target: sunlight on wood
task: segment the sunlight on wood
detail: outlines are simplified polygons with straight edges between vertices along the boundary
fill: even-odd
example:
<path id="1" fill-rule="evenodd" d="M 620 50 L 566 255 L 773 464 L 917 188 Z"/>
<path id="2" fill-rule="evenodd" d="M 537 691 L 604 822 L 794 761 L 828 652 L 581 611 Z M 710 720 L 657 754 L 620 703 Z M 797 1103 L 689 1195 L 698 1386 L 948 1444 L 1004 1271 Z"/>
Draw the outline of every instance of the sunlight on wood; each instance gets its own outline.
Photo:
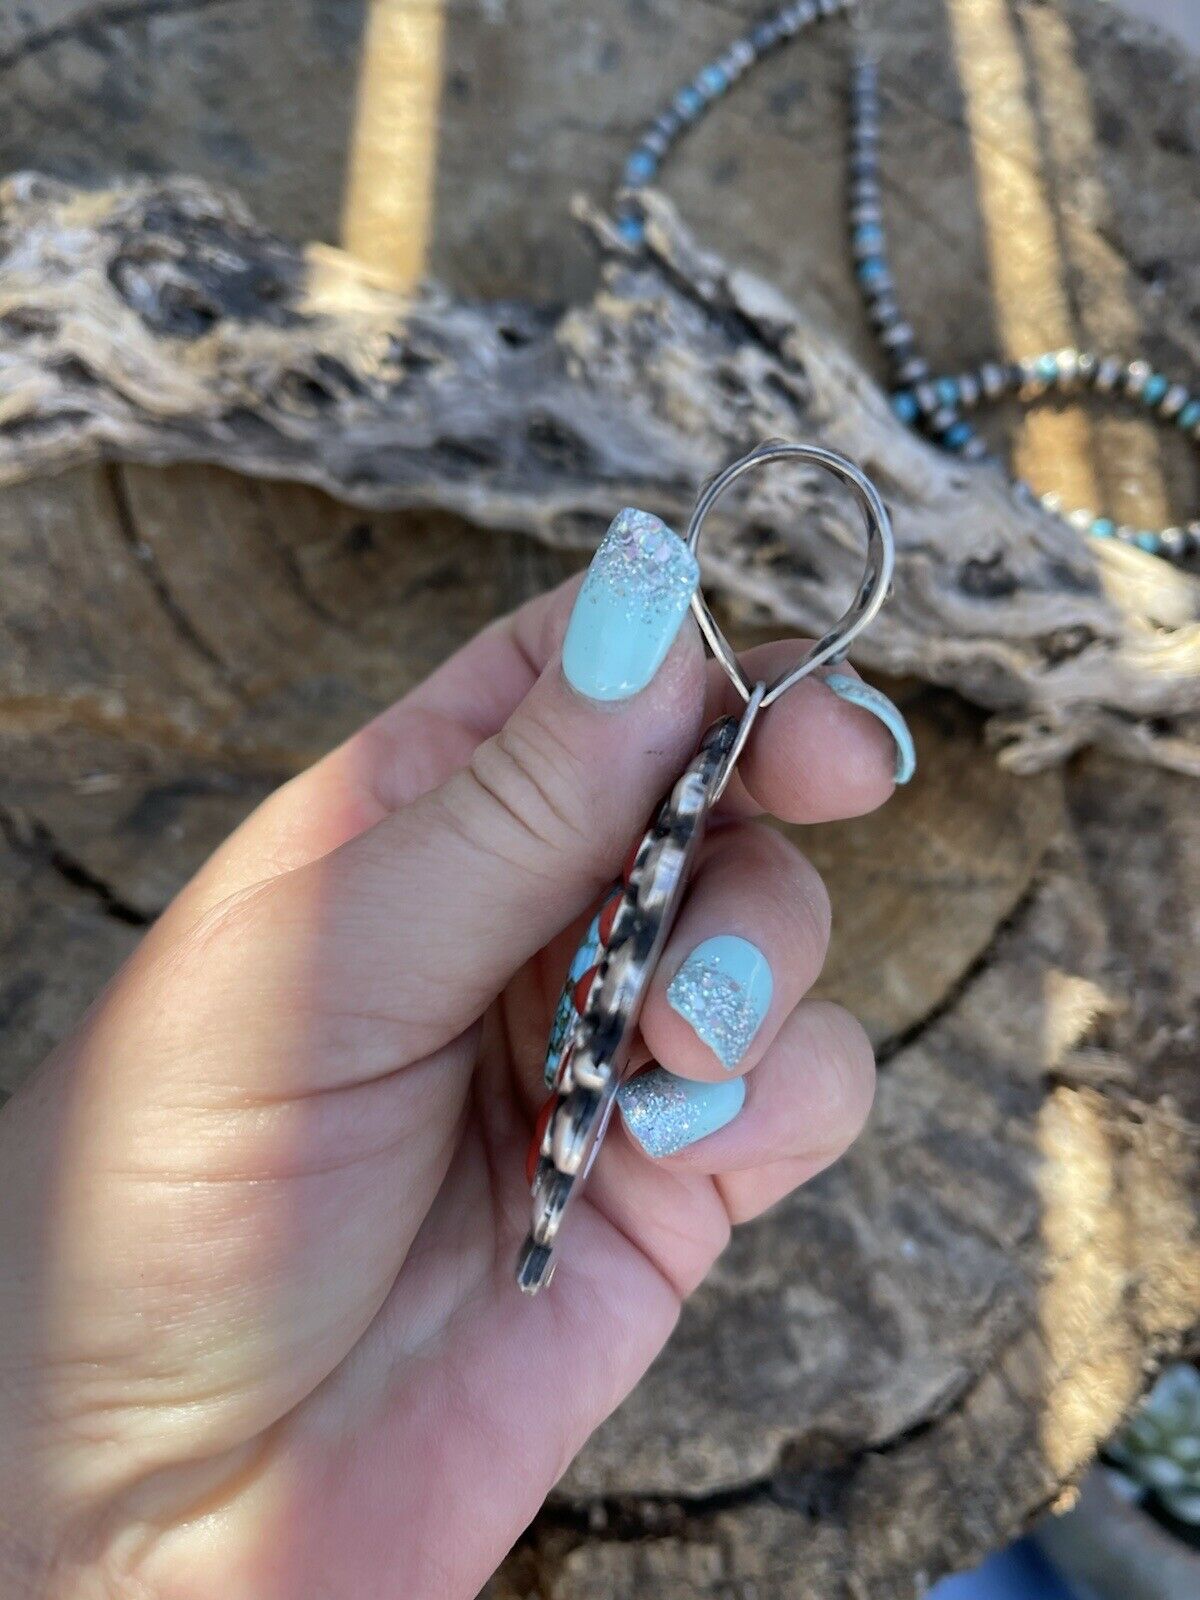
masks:
<path id="1" fill-rule="evenodd" d="M 1169 1338 L 1169 1330 L 1195 1325 L 1200 1314 L 1200 1245 L 1195 1208 L 1194 1184 L 1180 1183 L 1177 1173 L 1194 1171 L 1194 1159 L 1189 1144 L 1191 1134 L 1181 1117 L 1172 1117 L 1155 1126 L 1144 1124 L 1140 1136 L 1145 1142 L 1140 1168 L 1140 1181 L 1131 1186 L 1128 1202 L 1130 1236 L 1137 1242 L 1139 1271 L 1133 1301 L 1139 1323 L 1156 1338 Z"/>
<path id="2" fill-rule="evenodd" d="M 1060 246 L 1080 299 L 1078 342 L 1106 354 L 1131 354 L 1141 347 L 1144 330 L 1129 293 L 1126 264 L 1115 251 L 1109 251 L 1072 211 L 1103 215 L 1108 206 L 1095 153 L 1097 141 L 1090 89 L 1076 57 L 1070 26 L 1062 13 L 1048 8 L 1028 8 L 1022 16 L 1040 104 L 1044 156 L 1050 188 L 1059 201 Z M 1161 430 L 1145 419 L 1101 411 L 1093 415 L 1093 466 L 1100 485 L 1099 500 L 1088 503 L 1136 526 L 1163 526 L 1172 520 L 1163 459 Z M 1074 184 L 1074 194 L 1065 193 L 1067 183 Z"/>
<path id="3" fill-rule="evenodd" d="M 426 271 L 432 224 L 442 82 L 443 0 L 372 0 L 366 25 L 344 195 L 342 237 L 346 249 L 402 291 L 414 287 Z"/>
<path id="4" fill-rule="evenodd" d="M 1200 630 L 1196 629 L 1197 591 L 1195 578 L 1176 567 L 1112 539 L 1099 545 L 1099 571 L 1107 594 L 1125 613 L 1130 635 L 1128 649 L 1136 651 L 1136 634 L 1153 638 L 1153 649 L 1135 654 L 1140 670 L 1175 674 L 1182 670 L 1189 674 L 1200 673 Z M 1161 635 L 1162 629 L 1172 630 L 1168 638 Z"/>
<path id="5" fill-rule="evenodd" d="M 1039 1292 L 1038 1322 L 1044 1354 L 1040 1442 L 1047 1465 L 1059 1479 L 1080 1471 L 1127 1413 L 1143 1382 L 1142 1359 L 1147 1337 L 1165 1337 L 1194 1321 L 1200 1301 L 1200 1244 L 1187 1177 L 1193 1169 L 1186 1122 L 1162 1102 L 1131 1127 L 1118 1128 L 1111 1103 L 1083 1084 L 1061 1083 L 1048 1093 L 1037 1116 L 1036 1135 L 1044 1276 Z M 1043 985 L 1041 1067 L 1047 1078 L 1073 1078 L 1098 1029 L 1121 1014 L 1126 1004 L 1120 992 L 1076 973 L 1051 969 Z"/>
<path id="6" fill-rule="evenodd" d="M 304 247 L 305 287 L 299 306 L 306 315 L 339 317 L 346 320 L 356 334 L 367 324 L 376 325 L 383 332 L 394 333 L 402 324 L 401 319 L 406 300 L 397 294 L 397 287 L 389 274 L 343 249 L 313 241 Z"/>
<path id="7" fill-rule="evenodd" d="M 1012 13 L 1005 0 L 946 0 L 956 64 L 963 91 L 995 306 L 997 330 L 1005 357 L 1019 357 L 1075 343 L 1075 332 L 1054 208 L 1047 181 L 1029 77 Z M 1068 505 L 1097 506 L 1100 496 L 1093 465 L 1094 443 L 1089 418 L 1077 408 L 1060 413 L 1046 409 L 1032 412 L 1023 419 L 1016 449 L 1014 468 L 1040 491 L 1055 489 Z"/>
<path id="8" fill-rule="evenodd" d="M 1080 1469 L 1122 1418 L 1138 1390 L 1141 1369 L 1139 1343 L 1125 1309 L 1129 1222 L 1118 1183 L 1117 1160 L 1102 1100 L 1088 1092 L 1060 1087 L 1047 1097 L 1038 1116 L 1037 1141 L 1042 1163 L 1039 1182 L 1046 1275 L 1039 1297 L 1039 1321 L 1046 1362 L 1039 1426 L 1043 1456 L 1054 1475 L 1067 1476 Z M 1088 1016 L 1090 1007 L 1080 1007 L 1075 980 L 1060 974 L 1063 990 L 1051 984 L 1045 997 L 1048 1028 L 1070 1032 Z"/>

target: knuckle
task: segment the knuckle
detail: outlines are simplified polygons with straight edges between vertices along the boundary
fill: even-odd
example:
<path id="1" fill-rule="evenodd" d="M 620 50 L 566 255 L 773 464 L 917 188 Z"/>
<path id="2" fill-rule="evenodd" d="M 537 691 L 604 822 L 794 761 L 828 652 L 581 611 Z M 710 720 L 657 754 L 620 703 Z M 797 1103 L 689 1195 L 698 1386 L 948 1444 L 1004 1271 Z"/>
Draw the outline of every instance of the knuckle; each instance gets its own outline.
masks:
<path id="1" fill-rule="evenodd" d="M 830 939 L 832 920 L 831 904 L 827 888 L 821 875 L 804 854 L 784 835 L 772 829 L 763 828 L 762 832 L 770 843 L 769 871 L 766 877 L 790 935 L 790 947 L 809 954 L 818 961 L 823 961 Z"/>
<path id="2" fill-rule="evenodd" d="M 806 859 L 802 858 L 803 867 L 799 893 L 793 901 L 795 915 L 800 919 L 804 934 L 819 957 L 823 960 L 830 941 L 832 918 L 831 902 L 825 883 L 819 872 Z"/>
<path id="3" fill-rule="evenodd" d="M 586 848 L 593 831 L 589 826 L 581 761 L 546 722 L 510 723 L 474 750 L 466 773 L 481 799 L 488 844 L 518 852 L 523 860 L 533 856 L 557 856 Z"/>
<path id="4" fill-rule="evenodd" d="M 828 1002 L 812 1002 L 817 1009 L 815 1018 L 821 1034 L 819 1048 L 825 1063 L 827 1107 L 830 1124 L 840 1140 L 847 1144 L 853 1141 L 866 1123 L 873 1103 L 876 1076 L 874 1051 L 866 1031 L 856 1017 L 838 1005 Z"/>

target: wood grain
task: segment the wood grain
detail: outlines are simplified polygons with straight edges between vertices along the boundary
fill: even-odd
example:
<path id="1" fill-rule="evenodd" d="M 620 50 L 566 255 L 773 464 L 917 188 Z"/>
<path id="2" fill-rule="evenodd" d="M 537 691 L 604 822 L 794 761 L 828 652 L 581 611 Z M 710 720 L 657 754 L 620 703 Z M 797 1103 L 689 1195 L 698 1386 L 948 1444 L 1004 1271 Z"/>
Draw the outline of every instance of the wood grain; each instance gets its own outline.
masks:
<path id="1" fill-rule="evenodd" d="M 0 190 L 0 316 L 6 329 L 9 390 L 0 420 L 0 484 L 104 457 L 159 463 L 212 460 L 258 476 L 302 479 L 361 506 L 438 509 L 570 549 L 595 543 L 615 504 L 642 503 L 680 522 L 697 485 L 717 466 L 766 437 L 806 438 L 856 456 L 887 498 L 898 544 L 894 599 L 856 651 L 867 666 L 952 687 L 1003 716 L 993 726 L 1011 769 L 1036 770 L 1093 741 L 1188 771 L 1200 771 L 1189 723 L 1200 702 L 1200 582 L 1138 551 L 1065 540 L 1062 524 L 1016 500 L 995 469 L 972 473 L 914 439 L 851 357 L 808 316 L 763 282 L 700 251 L 664 200 L 651 198 L 650 255 L 623 257 L 596 217 L 608 253 L 601 287 L 591 301 L 552 319 L 513 305 L 478 307 L 431 294 L 403 302 L 342 255 L 302 256 L 260 228 L 235 200 L 193 181 L 150 182 L 93 195 L 28 176 Z M 845 493 L 823 473 L 761 477 L 707 539 L 706 572 L 745 612 L 815 635 L 830 627 L 859 583 L 862 533 Z"/>
<path id="2" fill-rule="evenodd" d="M 4 164 L 52 167 L 57 178 L 10 180 L 0 213 L 0 637 L 0 1085 L 11 1089 L 66 1030 L 175 889 L 259 798 L 413 683 L 484 623 L 575 567 L 615 505 L 632 498 L 676 516 L 711 467 L 767 432 L 804 433 L 857 454 L 886 486 L 902 550 L 897 594 L 861 663 L 901 697 L 922 751 L 919 780 L 874 818 L 798 833 L 831 885 L 836 934 L 822 988 L 865 1017 L 882 1062 L 876 1112 L 851 1157 L 736 1240 L 642 1387 L 592 1441 L 488 1591 L 492 1600 L 915 1600 L 942 1571 L 971 1564 L 1061 1499 L 1152 1373 L 1200 1324 L 1196 1059 L 1200 990 L 1200 836 L 1194 784 L 1161 768 L 1196 769 L 1196 586 L 1135 555 L 1098 558 L 1010 500 L 996 474 L 949 466 L 891 423 L 842 253 L 842 44 L 825 32 L 752 78 L 682 157 L 653 213 L 651 258 L 639 264 L 612 249 L 601 218 L 574 232 L 565 217 L 578 187 L 602 194 L 637 118 L 750 14 L 734 3 L 597 0 L 585 26 L 552 0 L 449 5 L 429 265 L 450 288 L 402 301 L 341 254 L 302 245 L 334 236 L 345 174 L 364 7 L 313 0 L 284 29 L 268 0 L 196 0 L 100 8 L 59 0 L 0 22 Z M 1048 259 L 1026 263 L 1079 338 L 1144 345 L 1167 370 L 1197 366 L 1196 64 L 1091 0 L 994 7 L 1040 143 L 1020 149 L 955 67 L 950 10 L 937 0 L 897 0 L 874 20 L 886 48 L 885 151 L 899 270 L 923 336 L 946 362 L 988 355 L 1004 327 L 988 262 L 997 226 L 979 191 L 979 141 L 1005 156 L 1017 194 L 1040 193 L 1057 222 Z M 842 504 L 814 483 L 778 483 L 718 530 L 708 564 L 741 639 L 823 623 L 853 586 L 859 541 Z M 1097 433 L 1090 465 L 1129 465 L 1141 435 Z M 1156 491 L 1186 506 L 1190 466 L 1168 453 Z M 220 185 L 244 189 L 274 235 Z"/>

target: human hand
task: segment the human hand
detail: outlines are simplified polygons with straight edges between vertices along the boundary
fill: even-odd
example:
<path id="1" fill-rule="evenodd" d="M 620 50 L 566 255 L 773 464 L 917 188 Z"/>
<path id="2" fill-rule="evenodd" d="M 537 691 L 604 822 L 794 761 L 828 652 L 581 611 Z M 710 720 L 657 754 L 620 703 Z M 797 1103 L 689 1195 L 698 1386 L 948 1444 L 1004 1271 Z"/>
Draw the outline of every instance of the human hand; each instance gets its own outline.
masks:
<path id="1" fill-rule="evenodd" d="M 890 794 L 892 746 L 878 722 L 811 679 L 784 697 L 750 741 L 642 1013 L 643 1056 L 669 1068 L 674 1098 L 630 1093 L 571 1219 L 553 1289 L 530 1301 L 514 1287 L 513 1264 L 530 1215 L 524 1156 L 540 1102 L 545 1034 L 571 952 L 600 895 L 709 720 L 733 703 L 683 606 L 643 617 L 644 636 L 620 637 L 621 671 L 588 680 L 614 639 L 600 631 L 566 681 L 560 651 L 577 582 L 488 629 L 399 704 L 271 797 L 186 886 L 69 1040 L 0 1114 L 0 1581 L 8 1598 L 189 1600 L 471 1600 L 592 1430 L 636 1384 L 730 1234 L 843 1152 L 868 1112 L 874 1068 L 863 1030 L 836 1005 L 803 999 L 824 960 L 830 910 L 816 871 L 755 813 L 807 823 L 862 813 Z M 706 1010 L 696 982 L 666 989 L 698 945 L 731 934 L 742 944 L 732 1004 Z M 797 649 L 784 643 L 746 657 L 752 678 L 772 676 Z"/>

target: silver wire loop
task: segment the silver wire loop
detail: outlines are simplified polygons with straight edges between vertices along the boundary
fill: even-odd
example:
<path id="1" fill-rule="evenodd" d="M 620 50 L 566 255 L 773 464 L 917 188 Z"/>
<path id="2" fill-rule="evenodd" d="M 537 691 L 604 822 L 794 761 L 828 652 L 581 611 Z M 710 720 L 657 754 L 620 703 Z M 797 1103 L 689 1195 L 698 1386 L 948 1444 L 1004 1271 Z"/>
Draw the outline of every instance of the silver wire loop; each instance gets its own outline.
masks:
<path id="1" fill-rule="evenodd" d="M 761 693 L 756 709 L 765 709 L 791 687 L 821 667 L 844 657 L 854 639 L 875 617 L 889 593 L 894 569 L 894 543 L 888 513 L 874 484 L 854 463 L 837 453 L 818 446 L 773 440 L 766 442 L 716 475 L 702 490 L 691 515 L 684 538 L 690 550 L 696 554 L 704 521 L 720 496 L 751 469 L 774 461 L 793 460 L 823 468 L 844 483 L 852 492 L 867 524 L 867 552 L 863 578 L 849 607 L 832 629 L 809 649 L 798 664 L 780 676 Z M 741 696 L 748 703 L 763 687 L 750 684 L 735 654 L 715 620 L 699 586 L 691 598 L 692 609 L 708 645 Z"/>
<path id="2" fill-rule="evenodd" d="M 766 691 L 766 684 L 761 682 L 754 686 L 741 717 L 735 737 L 713 789 L 712 804 L 716 804 L 723 795 L 737 763 L 744 749 L 763 703 Z"/>

